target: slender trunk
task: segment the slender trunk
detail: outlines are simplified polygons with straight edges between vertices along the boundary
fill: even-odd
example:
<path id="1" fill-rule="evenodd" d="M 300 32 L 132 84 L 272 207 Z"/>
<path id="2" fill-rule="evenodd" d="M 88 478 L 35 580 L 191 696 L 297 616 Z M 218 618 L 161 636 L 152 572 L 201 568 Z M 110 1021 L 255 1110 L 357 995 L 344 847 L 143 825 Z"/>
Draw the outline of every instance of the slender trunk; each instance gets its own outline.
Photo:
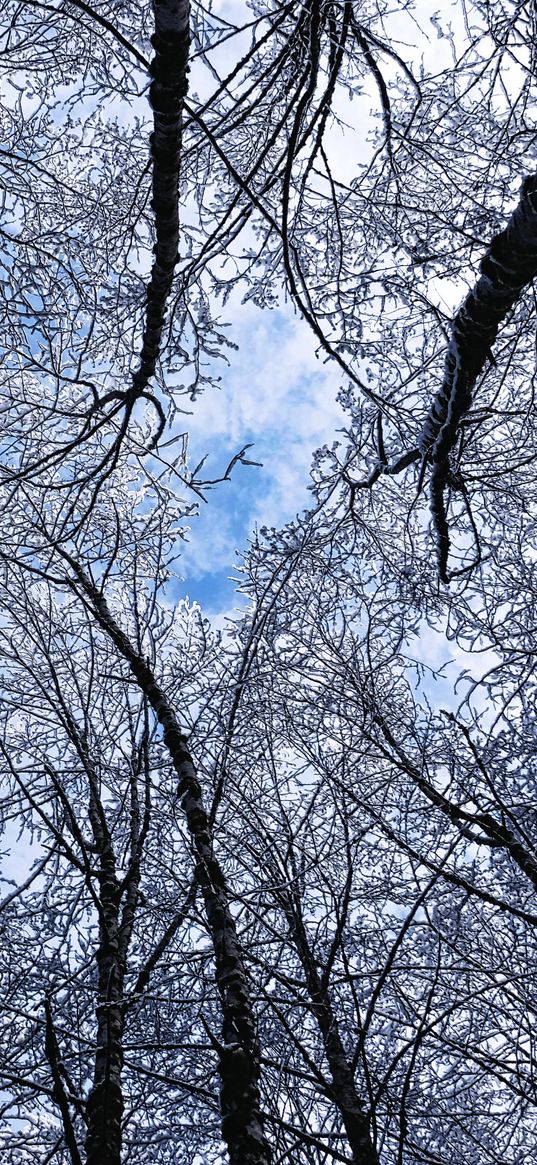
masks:
<path id="1" fill-rule="evenodd" d="M 70 1108 L 60 1067 L 61 1056 L 54 1028 L 52 1013 L 50 993 L 48 993 L 44 1001 L 45 1015 L 45 1052 L 50 1066 L 53 1083 L 52 1093 L 61 1114 L 65 1141 L 72 1165 L 82 1165 L 75 1131 L 71 1117 Z"/>
<path id="2" fill-rule="evenodd" d="M 154 117 L 154 130 L 151 137 L 152 179 L 152 205 L 155 217 L 155 234 L 154 259 L 148 286 L 143 339 L 139 366 L 133 378 L 133 390 L 135 396 L 145 391 L 154 372 L 159 353 L 167 303 L 178 258 L 179 236 L 179 197 L 178 193 L 181 147 L 183 102 L 188 88 L 189 0 L 154 0 L 155 31 L 152 41 L 155 52 L 150 69 L 153 78 L 149 95 Z"/>
<path id="3" fill-rule="evenodd" d="M 123 1051 L 122 1045 L 123 1029 L 123 1010 L 122 1003 L 124 968 L 120 965 L 119 950 L 118 889 L 113 853 L 110 844 L 101 855 L 99 879 L 101 913 L 97 959 L 98 974 L 97 1033 L 93 1085 L 87 1101 L 88 1131 L 86 1141 L 87 1165 L 120 1165 L 122 1132 L 121 1127 L 124 1105 L 122 1087 Z"/>
<path id="4" fill-rule="evenodd" d="M 318 971 L 300 913 L 287 895 L 281 894 L 280 900 L 287 919 L 298 956 L 304 972 L 313 1013 L 320 1029 L 324 1050 L 334 1085 L 333 1097 L 340 1114 L 352 1155 L 354 1165 L 379 1165 L 379 1159 L 370 1135 L 369 1122 L 364 1110 L 364 1105 L 356 1089 L 353 1071 L 348 1059 L 342 1042 L 336 1017 L 333 1010 L 330 994 Z"/>
<path id="5" fill-rule="evenodd" d="M 264 1134 L 259 1096 L 260 1055 L 255 1020 L 250 998 L 248 978 L 229 903 L 229 894 L 223 873 L 213 848 L 210 823 L 205 809 L 194 762 L 174 712 L 145 659 L 137 652 L 112 615 L 102 594 L 93 584 L 78 563 L 63 551 L 98 622 L 130 667 L 135 678 L 163 729 L 163 737 L 178 778 L 178 794 L 192 839 L 196 856 L 196 875 L 202 894 L 215 958 L 215 977 L 222 1008 L 222 1043 L 218 1045 L 221 1088 L 222 1133 L 228 1147 L 231 1165 L 271 1165 L 271 1151 Z"/>
<path id="6" fill-rule="evenodd" d="M 98 776 L 90 757 L 85 737 L 79 733 L 74 722 L 70 720 L 70 733 L 87 775 L 89 788 L 89 816 L 98 863 L 98 880 L 99 944 L 96 954 L 98 989 L 96 1012 L 97 1028 L 93 1082 L 86 1106 L 87 1131 L 86 1142 L 86 1165 L 120 1165 L 124 1103 L 122 1086 L 124 1011 L 123 990 L 128 950 L 134 919 L 134 910 L 139 883 L 140 827 L 135 776 L 131 790 L 131 852 L 129 873 L 123 909 L 120 904 L 122 897 L 113 842 L 100 792 Z"/>
<path id="7" fill-rule="evenodd" d="M 121 1129 L 124 1105 L 122 1087 L 123 1053 L 123 1016 L 122 997 L 125 964 L 120 958 L 119 888 L 113 844 L 100 798 L 97 777 L 84 742 L 80 740 L 80 751 L 89 781 L 89 814 L 99 865 L 98 875 L 99 889 L 99 945 L 96 956 L 98 975 L 98 1000 L 96 1008 L 97 1030 L 93 1085 L 87 1101 L 86 1111 L 88 1126 L 86 1141 L 87 1165 L 120 1165 L 122 1133 Z"/>

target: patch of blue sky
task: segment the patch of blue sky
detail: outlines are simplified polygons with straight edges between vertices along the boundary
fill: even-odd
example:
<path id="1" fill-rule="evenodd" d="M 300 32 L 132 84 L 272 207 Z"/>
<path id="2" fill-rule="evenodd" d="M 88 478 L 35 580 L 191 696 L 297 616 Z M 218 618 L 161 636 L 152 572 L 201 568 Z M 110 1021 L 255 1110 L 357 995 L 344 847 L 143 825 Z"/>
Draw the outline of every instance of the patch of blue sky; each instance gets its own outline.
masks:
<path id="1" fill-rule="evenodd" d="M 234 584 L 241 553 L 256 526 L 280 526 L 308 507 L 309 470 L 313 451 L 320 445 L 332 441 L 343 416 L 335 398 L 342 379 L 338 370 L 316 358 L 314 341 L 305 322 L 288 307 L 268 312 L 247 303 L 232 308 L 232 337 L 239 347 L 231 355 L 219 389 L 209 388 L 192 406 L 192 415 L 188 418 L 190 466 L 194 466 L 208 453 L 201 476 L 216 478 L 223 474 L 232 458 L 247 444 L 252 444 L 245 457 L 263 463 L 261 467 L 236 464 L 229 479 L 209 490 L 207 504 L 201 502 L 199 516 L 191 520 L 189 535 L 177 568 L 182 580 L 174 585 L 175 596 L 199 601 L 210 615 L 238 604 Z"/>
<path id="2" fill-rule="evenodd" d="M 282 302 L 277 310 L 262 312 L 249 302 L 239 305 L 232 295 L 224 314 L 231 324 L 228 338 L 239 345 L 238 353 L 228 352 L 230 366 L 223 371 L 220 391 L 210 388 L 194 403 L 188 422 L 191 467 L 207 454 L 206 477 L 214 478 L 222 474 L 231 458 L 248 442 L 254 444 L 247 456 L 263 463 L 263 469 L 236 465 L 231 480 L 220 484 L 208 495 L 208 505 L 201 503 L 199 516 L 191 520 L 189 535 L 177 568 L 181 578 L 176 580 L 172 595 L 200 602 L 206 613 L 220 619 L 240 604 L 235 582 L 241 554 L 257 524 L 280 527 L 308 506 L 309 472 L 313 450 L 332 441 L 343 418 L 335 399 L 342 380 L 339 370 L 316 359 L 315 342 L 305 323 Z M 352 182 L 359 164 L 371 157 L 371 111 L 379 112 L 379 97 L 372 77 L 363 78 L 354 94 L 338 93 L 339 122 L 332 126 L 329 140 L 330 162 L 340 181 Z M 414 11 L 389 14 L 403 58 L 419 69 L 420 54 L 430 58 L 429 65 L 438 69 L 450 63 L 455 33 L 465 35 L 456 7 L 448 3 L 445 15 L 446 29 L 439 21 L 435 0 L 422 0 L 418 22 Z M 214 15 L 240 24 L 245 16 L 238 0 L 215 0 Z M 215 54 L 223 71 L 232 64 L 237 48 L 234 38 L 225 38 Z M 387 78 L 396 80 L 399 67 L 388 57 L 382 61 Z M 199 93 L 208 80 L 197 73 L 191 84 Z M 462 294 L 457 287 L 453 298 L 458 301 Z M 419 52 L 411 47 L 418 40 Z M 444 288 L 443 300 L 450 295 Z"/>

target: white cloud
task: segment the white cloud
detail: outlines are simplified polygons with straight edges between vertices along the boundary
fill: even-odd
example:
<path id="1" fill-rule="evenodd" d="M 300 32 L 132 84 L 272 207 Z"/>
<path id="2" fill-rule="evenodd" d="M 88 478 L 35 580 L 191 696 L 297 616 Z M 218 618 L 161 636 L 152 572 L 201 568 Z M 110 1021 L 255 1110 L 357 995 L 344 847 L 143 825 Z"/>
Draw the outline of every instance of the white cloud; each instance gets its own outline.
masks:
<path id="1" fill-rule="evenodd" d="M 315 358 L 315 343 L 306 323 L 288 308 L 264 313 L 249 303 L 235 306 L 232 315 L 232 335 L 240 350 L 231 354 L 230 366 L 223 377 L 221 390 L 209 389 L 195 402 L 189 423 L 190 457 L 191 466 L 209 452 L 205 475 L 213 478 L 225 470 L 227 462 L 246 442 L 254 445 L 247 455 L 264 464 L 262 468 L 235 466 L 231 481 L 221 483 L 208 496 L 210 504 L 201 506 L 200 516 L 192 522 L 189 542 L 185 547 L 180 569 L 185 581 L 183 590 L 206 575 L 229 575 L 236 561 L 235 551 L 243 549 L 255 524 L 280 526 L 308 505 L 309 471 L 313 449 L 333 439 L 343 417 L 335 398 L 342 377 L 336 368 Z M 228 606 L 232 592 L 231 583 L 223 600 Z M 220 587 L 215 577 L 215 591 Z"/>

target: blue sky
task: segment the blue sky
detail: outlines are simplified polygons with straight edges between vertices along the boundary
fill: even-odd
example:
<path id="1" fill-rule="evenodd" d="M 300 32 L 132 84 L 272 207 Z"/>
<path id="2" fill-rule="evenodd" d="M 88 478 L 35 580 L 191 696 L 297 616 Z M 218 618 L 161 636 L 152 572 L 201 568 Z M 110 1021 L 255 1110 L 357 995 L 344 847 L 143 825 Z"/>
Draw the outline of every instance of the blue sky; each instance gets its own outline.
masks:
<path id="1" fill-rule="evenodd" d="M 184 580 L 174 588 L 174 596 L 199 601 L 206 613 L 220 619 L 240 603 L 230 578 L 238 565 L 237 551 L 243 550 L 256 524 L 280 527 L 308 504 L 309 470 L 314 449 L 333 440 L 343 417 L 335 398 L 342 381 L 340 370 L 315 358 L 316 341 L 306 325 L 281 298 L 278 310 L 263 310 L 232 296 L 223 312 L 230 340 L 239 345 L 239 351 L 228 350 L 229 368 L 220 361 L 213 371 L 222 376 L 220 392 L 210 387 L 192 406 L 192 415 L 184 420 L 189 433 L 189 462 L 192 467 L 208 453 L 205 472 L 210 479 L 223 473 L 230 460 L 246 443 L 254 443 L 247 456 L 263 463 L 263 468 L 236 466 L 231 479 L 210 492 L 208 504 L 201 503 L 199 517 L 191 521 L 191 532 L 177 567 Z M 333 171 L 341 181 L 352 181 L 359 162 L 369 156 L 370 111 L 379 111 L 379 95 L 372 80 L 352 102 L 341 92 L 337 98 L 341 124 L 330 128 L 330 152 Z M 389 12 L 390 38 L 401 38 L 397 46 L 406 60 L 418 67 L 422 56 L 429 68 L 439 68 L 451 60 L 451 43 L 437 22 L 437 0 L 422 0 L 414 12 Z M 231 21 L 244 22 L 244 6 L 241 0 L 215 0 L 214 11 Z M 223 71 L 231 66 L 239 50 L 241 38 L 224 41 L 213 57 Z M 215 82 L 194 68 L 191 87 L 200 93 Z M 447 2 L 442 8 L 444 22 L 460 21 L 459 5 Z M 398 72 L 388 56 L 382 56 L 386 79 Z M 420 43 L 416 61 L 412 61 L 415 43 Z"/>
<path id="2" fill-rule="evenodd" d="M 237 606 L 233 583 L 228 580 L 238 562 L 236 551 L 244 548 L 255 525 L 282 525 L 308 504 L 309 469 L 313 450 L 321 444 L 332 442 L 343 417 L 335 398 L 342 379 L 339 370 L 315 357 L 315 343 L 306 323 L 294 314 L 291 307 L 264 312 L 250 303 L 233 305 L 230 300 L 230 337 L 240 346 L 237 352 L 231 351 L 229 367 L 223 365 L 221 389 L 210 388 L 191 406 L 193 415 L 186 419 L 189 433 L 189 460 L 192 467 L 208 453 L 203 472 L 207 478 L 219 477 L 233 456 L 247 443 L 254 444 L 246 456 L 263 463 L 261 468 L 236 464 L 230 480 L 217 485 L 208 495 L 208 504 L 200 503 L 199 517 L 192 519 L 189 540 L 176 567 L 184 582 L 174 588 L 175 595 L 199 601 L 208 614 L 218 614 Z"/>

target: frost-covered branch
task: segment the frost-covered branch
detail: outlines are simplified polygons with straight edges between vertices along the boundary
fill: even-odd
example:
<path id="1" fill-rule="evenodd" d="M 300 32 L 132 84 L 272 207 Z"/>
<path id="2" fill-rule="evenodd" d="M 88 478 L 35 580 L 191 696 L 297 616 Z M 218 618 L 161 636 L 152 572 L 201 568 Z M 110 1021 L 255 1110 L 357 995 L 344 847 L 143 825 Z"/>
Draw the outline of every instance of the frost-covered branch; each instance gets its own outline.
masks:
<path id="1" fill-rule="evenodd" d="M 260 1053 L 247 973 L 231 909 L 225 877 L 213 847 L 212 833 L 194 761 L 174 711 L 164 691 L 157 682 L 147 661 L 136 649 L 114 618 L 103 595 L 77 561 L 62 550 L 63 556 L 69 563 L 77 580 L 70 585 L 82 597 L 99 625 L 129 665 L 139 687 L 144 694 L 163 730 L 164 741 L 178 778 L 178 794 L 196 854 L 196 876 L 203 897 L 207 922 L 214 950 L 216 982 L 222 1009 L 222 1042 L 218 1044 L 221 1093 L 222 1132 L 229 1149 L 230 1165 L 270 1165 L 271 1152 L 263 1130 L 259 1093 Z"/>
<path id="2" fill-rule="evenodd" d="M 461 422 L 471 406 L 473 390 L 479 375 L 489 358 L 500 325 L 525 288 L 537 274 L 537 175 L 526 179 L 522 186 L 520 200 L 504 230 L 494 237 L 480 265 L 481 275 L 454 318 L 445 363 L 443 381 L 429 410 L 419 438 L 419 450 L 432 465 L 430 485 L 431 510 L 437 538 L 439 573 L 444 582 L 449 581 L 447 566 L 450 542 L 444 495 L 449 482 L 449 458 L 460 430 Z"/>

